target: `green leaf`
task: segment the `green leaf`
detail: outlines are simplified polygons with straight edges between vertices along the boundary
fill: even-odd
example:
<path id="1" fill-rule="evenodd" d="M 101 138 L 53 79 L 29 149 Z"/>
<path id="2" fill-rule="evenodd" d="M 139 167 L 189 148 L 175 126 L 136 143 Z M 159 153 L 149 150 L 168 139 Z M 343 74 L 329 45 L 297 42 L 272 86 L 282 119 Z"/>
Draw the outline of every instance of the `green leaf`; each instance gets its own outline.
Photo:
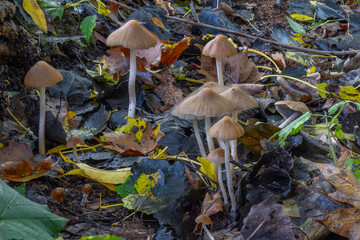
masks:
<path id="1" fill-rule="evenodd" d="M 37 0 L 37 1 L 41 8 L 49 14 L 51 18 L 51 20 L 53 20 L 58 17 L 59 19 L 60 20 L 61 20 L 64 12 L 64 8 L 63 8 L 59 5 L 57 5 L 61 3 L 59 2 L 57 3 L 52 1 L 46 0 Z"/>
<path id="2" fill-rule="evenodd" d="M 285 145 L 285 141 L 289 135 L 293 135 L 297 133 L 303 127 L 303 123 L 310 119 L 311 115 L 311 113 L 309 112 L 307 112 L 292 122 L 287 126 L 277 133 L 273 135 L 270 139 L 275 137 L 278 136 L 278 140 L 281 147 L 282 147 Z"/>
<path id="3" fill-rule="evenodd" d="M 122 199 L 129 195 L 130 194 L 137 194 L 137 191 L 133 183 L 131 182 L 130 177 L 128 177 L 124 184 L 116 186 L 115 187 L 116 192 L 120 195 Z"/>
<path id="4" fill-rule="evenodd" d="M 345 161 L 345 167 L 351 169 L 355 177 L 359 180 L 360 180 L 360 158 L 347 158 Z"/>
<path id="5" fill-rule="evenodd" d="M 123 238 L 106 234 L 105 237 L 97 236 L 83 236 L 82 235 L 81 240 L 123 240 Z"/>
<path id="6" fill-rule="evenodd" d="M 303 26 L 297 23 L 293 20 L 290 18 L 286 16 L 286 17 L 288 21 L 290 26 L 295 32 L 303 35 L 306 34 L 306 31 Z"/>
<path id="7" fill-rule="evenodd" d="M 15 239 L 38 240 L 43 240 L 54 239 L 58 233 L 62 230 L 67 220 L 51 213 L 47 206 L 38 204 L 27 199 L 22 196 L 15 190 L 8 186 L 5 182 L 0 179 L 0 239 Z"/>
<path id="8" fill-rule="evenodd" d="M 24 183 L 19 186 L 17 187 L 14 187 L 14 191 L 15 190 L 24 197 L 26 197 L 26 193 L 25 188 L 26 184 Z"/>
<path id="9" fill-rule="evenodd" d="M 80 28 L 82 33 L 85 37 L 85 39 L 88 45 L 89 45 L 90 38 L 96 25 L 96 21 L 97 17 L 96 15 L 92 15 L 84 18 L 80 25 Z"/>
<path id="10" fill-rule="evenodd" d="M 327 85 L 327 83 L 321 83 L 316 85 L 317 89 L 324 90 L 322 91 L 320 91 L 318 90 L 318 94 L 323 98 L 326 98 L 327 96 L 326 92 L 325 94 L 326 89 L 325 89 Z"/>
<path id="11" fill-rule="evenodd" d="M 341 128 L 342 128 L 342 125 L 340 124 L 338 124 L 334 132 L 335 137 L 339 139 L 339 140 L 343 140 L 345 137 L 344 133 Z"/>
<path id="12" fill-rule="evenodd" d="M 335 104 L 328 109 L 328 112 L 330 115 L 335 114 L 335 113 L 340 107 L 341 106 L 346 103 L 346 101 L 342 101 L 340 102 Z"/>

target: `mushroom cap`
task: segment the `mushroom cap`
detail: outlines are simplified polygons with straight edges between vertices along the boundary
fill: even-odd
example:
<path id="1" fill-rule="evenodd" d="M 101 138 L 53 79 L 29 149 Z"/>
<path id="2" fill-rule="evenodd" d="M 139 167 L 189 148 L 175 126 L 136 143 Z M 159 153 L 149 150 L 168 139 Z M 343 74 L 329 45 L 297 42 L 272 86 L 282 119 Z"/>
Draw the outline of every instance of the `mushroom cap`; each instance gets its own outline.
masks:
<path id="1" fill-rule="evenodd" d="M 83 193 L 89 195 L 90 194 L 92 190 L 92 186 L 89 184 L 85 184 L 84 186 L 83 184 L 82 191 Z"/>
<path id="2" fill-rule="evenodd" d="M 29 87 L 35 87 L 39 88 L 44 87 L 49 87 L 53 86 L 58 82 L 62 80 L 63 80 L 63 76 L 54 68 L 45 62 L 44 61 L 40 61 L 30 68 L 30 69 L 27 73 L 24 80 L 24 84 Z"/>
<path id="3" fill-rule="evenodd" d="M 58 187 L 53 190 L 52 189 L 51 195 L 51 199 L 56 202 L 59 203 L 63 202 L 65 198 L 65 192 L 63 188 L 59 187 Z"/>
<path id="4" fill-rule="evenodd" d="M 197 119 L 201 119 L 209 117 L 217 117 L 222 115 L 231 113 L 235 108 L 235 107 L 229 100 L 224 97 L 217 94 L 209 88 L 204 88 L 194 95 L 184 100 L 176 106 L 172 112 L 172 115 L 180 117 L 180 118 L 186 116 L 190 115 L 194 115 Z"/>
<path id="5" fill-rule="evenodd" d="M 235 121 L 231 118 L 227 116 L 226 116 L 221 119 L 221 120 L 217 122 L 209 129 L 208 134 L 210 137 L 217 138 L 223 141 L 231 140 L 236 139 L 244 135 L 244 129 Z"/>
<path id="6" fill-rule="evenodd" d="M 222 86 L 220 85 L 216 82 L 207 82 L 205 83 L 200 87 L 193 91 L 188 97 L 189 97 L 197 93 L 201 90 L 205 88 L 208 88 L 212 90 L 216 93 L 218 94 L 230 88 L 226 86 Z"/>
<path id="7" fill-rule="evenodd" d="M 136 20 L 130 20 L 125 24 L 121 27 L 110 34 L 105 42 L 109 46 L 122 46 L 126 48 L 133 49 L 147 49 L 153 47 L 157 44 L 157 40 L 155 36 L 143 26 Z"/>
<path id="8" fill-rule="evenodd" d="M 212 162 L 220 164 L 225 163 L 225 150 L 222 148 L 218 148 L 214 149 L 208 154 L 207 159 L 208 160 Z"/>
<path id="9" fill-rule="evenodd" d="M 302 114 L 306 113 L 306 112 L 310 111 L 308 107 L 302 102 L 290 101 L 279 101 L 275 103 L 275 106 L 278 112 L 286 119 L 290 117 L 294 112 L 298 112 Z"/>
<path id="10" fill-rule="evenodd" d="M 225 91 L 220 93 L 220 95 L 225 97 L 231 101 L 236 107 L 237 111 L 238 110 L 244 111 L 249 109 L 258 107 L 258 105 L 257 101 L 250 96 L 248 94 L 238 87 L 232 87 Z"/>
<path id="11" fill-rule="evenodd" d="M 196 223 L 198 224 L 202 223 L 200 224 L 208 225 L 212 223 L 212 222 L 209 216 L 205 215 L 206 214 L 202 214 L 198 216 L 195 220 Z"/>
<path id="12" fill-rule="evenodd" d="M 77 146 L 77 144 L 84 145 L 86 144 L 84 142 L 81 138 L 77 136 L 71 136 L 67 142 L 66 146 L 69 148 L 73 148 Z"/>
<path id="13" fill-rule="evenodd" d="M 237 53 L 237 49 L 235 47 L 224 35 L 220 34 L 206 44 L 203 49 L 202 54 L 214 58 L 219 58 L 231 56 L 235 55 Z"/>

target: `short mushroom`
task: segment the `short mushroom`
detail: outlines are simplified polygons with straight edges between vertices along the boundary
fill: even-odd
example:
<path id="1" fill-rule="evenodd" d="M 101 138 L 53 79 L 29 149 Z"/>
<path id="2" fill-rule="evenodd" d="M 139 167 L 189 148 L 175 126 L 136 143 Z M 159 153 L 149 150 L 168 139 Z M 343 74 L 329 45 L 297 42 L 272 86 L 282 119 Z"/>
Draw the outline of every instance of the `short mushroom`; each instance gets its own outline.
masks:
<path id="1" fill-rule="evenodd" d="M 243 128 L 235 121 L 231 117 L 226 116 L 212 126 L 208 132 L 209 136 L 216 138 L 225 142 L 225 161 L 227 180 L 227 184 L 231 202 L 231 211 L 235 213 L 237 208 L 236 199 L 234 192 L 231 172 L 230 167 L 230 158 L 229 141 L 236 139 L 242 136 L 244 132 Z"/>
<path id="2" fill-rule="evenodd" d="M 82 197 L 81 204 L 82 206 L 89 201 L 87 200 L 89 199 L 87 199 L 90 194 L 92 190 L 92 186 L 90 184 L 87 184 L 83 185 L 82 189 L 83 195 L 83 199 Z"/>
<path id="3" fill-rule="evenodd" d="M 40 96 L 40 103 L 39 126 L 39 154 L 44 155 L 46 151 L 45 150 L 45 105 L 46 97 L 45 93 L 46 87 L 50 87 L 55 85 L 55 84 L 63 79 L 62 75 L 54 68 L 50 66 L 50 65 L 43 61 L 39 61 L 33 66 L 31 68 L 27 73 L 24 80 L 24 84 L 29 87 L 35 87 L 39 88 Z"/>
<path id="4" fill-rule="evenodd" d="M 212 223 L 212 222 L 209 216 L 205 215 L 206 214 L 202 214 L 198 216 L 195 220 L 195 221 L 197 224 L 201 224 L 203 229 L 208 236 L 210 240 L 214 240 L 214 238 L 210 232 L 207 228 L 206 225 L 208 225 Z"/>
<path id="5" fill-rule="evenodd" d="M 84 141 L 79 137 L 75 136 L 71 136 L 67 142 L 67 145 L 66 145 L 68 148 L 72 148 L 73 150 L 73 154 L 74 158 L 77 163 L 81 163 L 78 157 L 77 152 L 77 146 L 78 144 L 83 145 L 85 145 Z"/>
<path id="6" fill-rule="evenodd" d="M 275 106 L 277 110 L 285 119 L 285 120 L 280 126 L 279 124 L 279 128 L 284 128 L 294 120 L 301 115 L 311 110 L 303 103 L 302 102 L 290 101 L 279 101 L 275 103 Z"/>
<path id="7" fill-rule="evenodd" d="M 225 163 L 225 153 L 224 149 L 220 148 L 215 148 L 217 149 L 212 150 L 207 157 L 208 160 L 212 162 L 215 162 L 218 166 L 218 170 L 217 168 L 218 174 L 218 180 L 221 192 L 222 192 L 224 201 L 224 204 L 227 205 L 228 203 L 227 194 L 224 185 L 221 175 L 221 171 L 222 169 L 221 164 L 224 163 Z"/>
<path id="8" fill-rule="evenodd" d="M 224 86 L 223 76 L 222 69 L 222 63 L 221 59 L 224 57 L 232 56 L 236 54 L 237 50 L 233 44 L 223 35 L 219 34 L 212 40 L 207 43 L 204 47 L 202 53 L 203 54 L 212 58 L 216 58 L 216 64 L 218 80 L 218 84 L 222 86 Z"/>
<path id="9" fill-rule="evenodd" d="M 121 27 L 109 35 L 105 43 L 109 46 L 122 46 L 130 49 L 130 54 L 129 87 L 128 85 L 129 93 L 129 103 L 128 116 L 131 118 L 135 118 L 136 98 L 135 86 L 136 72 L 136 50 L 147 49 L 153 47 L 157 44 L 157 40 L 155 36 L 143 26 L 136 20 L 130 20 L 125 24 Z"/>
<path id="10" fill-rule="evenodd" d="M 53 190 L 52 189 L 51 195 L 51 199 L 55 202 L 60 203 L 64 201 L 65 197 L 65 192 L 63 188 L 59 187 L 58 187 Z"/>

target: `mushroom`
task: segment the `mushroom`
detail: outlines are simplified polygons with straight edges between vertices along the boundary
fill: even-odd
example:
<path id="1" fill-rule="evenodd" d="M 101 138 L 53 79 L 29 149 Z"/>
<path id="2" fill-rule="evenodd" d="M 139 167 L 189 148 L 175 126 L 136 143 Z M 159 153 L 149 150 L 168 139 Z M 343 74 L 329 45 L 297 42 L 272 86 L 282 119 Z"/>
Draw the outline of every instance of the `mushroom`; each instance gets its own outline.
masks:
<path id="1" fill-rule="evenodd" d="M 44 155 L 46 151 L 45 150 L 45 103 L 46 99 L 45 92 L 45 88 L 48 87 L 54 86 L 55 84 L 63 79 L 62 75 L 54 68 L 50 66 L 50 65 L 43 61 L 39 61 L 33 66 L 31 68 L 27 73 L 24 80 L 24 84 L 29 87 L 35 87 L 39 88 L 40 96 L 40 104 L 39 127 L 39 154 Z"/>
<path id="2" fill-rule="evenodd" d="M 216 64 L 218 80 L 218 84 L 221 86 L 225 86 L 224 85 L 222 70 L 222 63 L 221 58 L 235 55 L 237 52 L 237 50 L 233 44 L 223 35 L 219 34 L 212 40 L 207 43 L 204 47 L 201 53 L 212 58 L 216 58 Z"/>
<path id="3" fill-rule="evenodd" d="M 66 145 L 68 148 L 72 148 L 73 150 L 73 154 L 74 158 L 77 163 L 81 163 L 78 157 L 77 152 L 77 146 L 78 144 L 83 145 L 85 145 L 84 141 L 79 137 L 75 136 L 71 136 L 67 142 L 67 145 Z"/>
<path id="4" fill-rule="evenodd" d="M 135 86 L 136 70 L 136 49 L 147 49 L 153 47 L 157 44 L 157 40 L 155 36 L 138 22 L 137 20 L 130 20 L 124 25 L 109 35 L 105 43 L 109 46 L 122 46 L 130 49 L 130 59 L 129 82 L 128 88 L 129 90 L 129 103 L 128 116 L 131 118 L 135 118 L 136 98 Z"/>
<path id="5" fill-rule="evenodd" d="M 250 96 L 245 92 L 237 86 L 235 86 L 225 91 L 220 93 L 220 95 L 225 97 L 231 101 L 235 106 L 236 107 L 234 111 L 232 113 L 232 119 L 235 121 L 239 120 L 238 119 L 238 114 L 241 112 L 249 109 L 258 107 L 258 105 L 257 101 Z M 239 162 L 237 152 L 237 139 L 230 141 L 231 153 L 233 160 Z M 231 175 L 233 175 L 234 167 L 234 165 L 231 165 Z"/>
<path id="6" fill-rule="evenodd" d="M 212 223 L 212 222 L 209 216 L 205 215 L 206 214 L 202 214 L 198 216 L 195 220 L 196 223 L 198 224 L 202 224 L 202 227 L 205 232 L 208 236 L 210 240 L 214 240 L 214 238 L 210 232 L 207 228 L 206 225 L 208 225 Z"/>
<path id="7" fill-rule="evenodd" d="M 230 159 L 229 140 L 236 139 L 244 134 L 243 128 L 235 121 L 231 117 L 226 116 L 212 126 L 208 132 L 208 135 L 212 137 L 217 138 L 220 140 L 224 141 L 225 145 L 225 161 L 227 180 L 228 191 L 230 196 L 231 204 L 231 211 L 235 213 L 237 208 L 236 199 L 234 192 L 233 187 L 232 177 L 230 167 Z"/>
<path id="8" fill-rule="evenodd" d="M 51 195 L 51 199 L 55 202 L 60 203 L 64 201 L 65 197 L 65 192 L 63 188 L 59 187 L 58 187 L 53 190 L 52 189 Z"/>
<path id="9" fill-rule="evenodd" d="M 225 153 L 224 149 L 220 148 L 215 148 L 217 149 L 212 150 L 207 157 L 208 160 L 212 162 L 215 162 L 218 166 L 218 170 L 217 168 L 218 174 L 218 180 L 221 192 L 222 192 L 224 201 L 224 204 L 227 205 L 228 203 L 227 195 L 221 175 L 221 171 L 222 169 L 221 164 L 224 163 L 225 163 Z"/>
<path id="10" fill-rule="evenodd" d="M 279 101 L 275 103 L 275 106 L 277 110 L 285 119 L 285 120 L 280 126 L 279 124 L 279 128 L 284 128 L 290 123 L 298 117 L 303 114 L 311 110 L 303 103 L 302 102 L 290 101 Z"/>
<path id="11" fill-rule="evenodd" d="M 201 90 L 205 88 L 208 88 L 212 90 L 216 93 L 218 94 L 222 92 L 227 90 L 229 87 L 222 85 L 224 86 L 222 86 L 215 82 L 207 82 L 202 85 L 202 86 L 198 88 L 189 95 L 187 96 L 189 97 L 196 94 L 197 93 Z"/>
<path id="12" fill-rule="evenodd" d="M 83 199 L 82 197 L 81 204 L 82 206 L 87 202 L 89 201 L 87 199 L 92 190 L 92 186 L 90 184 L 86 184 L 84 185 L 83 185 L 82 189 L 83 195 Z"/>
<path id="13" fill-rule="evenodd" d="M 183 101 L 173 110 L 172 114 L 176 116 L 176 113 L 179 112 L 189 115 L 190 114 L 197 116 L 198 119 L 205 119 L 205 125 L 207 140 L 209 151 L 215 149 L 213 139 L 207 133 L 211 126 L 211 117 L 217 117 L 232 112 L 235 107 L 231 102 L 224 97 L 217 94 L 212 90 L 208 88 L 204 88 L 194 95 L 188 98 Z M 217 178 L 217 164 L 213 162 L 215 180 Z"/>

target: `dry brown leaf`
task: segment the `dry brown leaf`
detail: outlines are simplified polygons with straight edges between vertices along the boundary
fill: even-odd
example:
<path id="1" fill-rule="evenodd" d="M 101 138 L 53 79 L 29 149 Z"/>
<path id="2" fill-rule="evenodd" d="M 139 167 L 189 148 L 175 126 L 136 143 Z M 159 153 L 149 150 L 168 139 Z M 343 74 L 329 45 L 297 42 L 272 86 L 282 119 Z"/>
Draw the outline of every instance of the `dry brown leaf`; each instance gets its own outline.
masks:
<path id="1" fill-rule="evenodd" d="M 32 151 L 26 143 L 19 143 L 15 141 L 11 140 L 10 139 L 8 146 L 9 147 L 4 147 L 0 148 L 0 164 L 3 164 L 11 161 L 12 162 L 22 162 L 20 161 L 26 160 L 32 167 L 34 159 Z"/>
<path id="2" fill-rule="evenodd" d="M 286 61 L 283 53 L 281 52 L 277 52 L 273 54 L 271 54 L 271 56 L 272 58 L 277 65 L 281 70 L 285 69 L 286 65 Z"/>
<path id="3" fill-rule="evenodd" d="M 170 69 L 166 69 L 162 71 L 155 74 L 153 75 L 161 81 L 160 85 L 157 86 L 154 91 L 156 95 L 160 97 L 162 101 L 166 104 L 168 103 L 172 105 L 174 105 L 180 102 L 183 98 L 183 93 L 181 89 L 175 86 L 176 81 L 169 70 Z"/>
<path id="4" fill-rule="evenodd" d="M 360 208 L 360 185 L 358 181 L 350 169 L 346 168 L 342 168 L 331 164 L 318 163 L 316 165 L 322 173 L 325 179 L 330 183 L 335 186 L 337 192 L 327 194 L 332 198 L 340 202 L 344 202 L 352 205 L 355 207 Z"/>
<path id="5" fill-rule="evenodd" d="M 210 217 L 210 216 L 215 214 L 221 211 L 223 211 L 223 202 L 221 197 L 220 190 L 211 196 L 208 192 L 205 196 L 202 204 L 201 213 L 198 215 L 204 214 Z M 195 227 L 194 232 L 195 232 L 200 229 L 201 225 L 202 224 L 197 224 Z"/>
<path id="6" fill-rule="evenodd" d="M 183 51 L 187 49 L 189 45 L 189 41 L 187 37 L 185 37 L 177 43 L 172 45 L 163 45 L 165 46 L 165 50 L 161 53 L 161 62 L 168 66 L 169 66 L 175 62 L 180 56 Z"/>
<path id="7" fill-rule="evenodd" d="M 305 102 L 310 100 L 312 99 L 312 95 L 311 94 L 294 83 L 285 79 L 282 77 L 277 77 L 277 81 L 283 91 L 284 92 L 289 95 L 290 98 L 287 99 L 300 102 Z"/>
<path id="8" fill-rule="evenodd" d="M 353 240 L 360 240 L 360 209 L 354 208 L 348 209 L 339 209 L 335 211 L 325 214 L 319 216 L 313 217 L 314 220 L 324 225 L 330 231 L 342 236 L 349 238 Z"/>
<path id="9" fill-rule="evenodd" d="M 193 189 L 198 190 L 199 188 L 199 184 L 197 180 L 193 177 L 188 167 L 185 164 L 184 169 L 187 176 L 187 178 L 189 182 Z"/>
<path id="10" fill-rule="evenodd" d="M 156 4 L 157 5 L 164 9 L 167 13 L 167 15 L 173 16 L 177 14 L 176 13 L 174 9 L 171 5 L 171 1 L 161 0 L 155 0 Z"/>
<path id="11" fill-rule="evenodd" d="M 145 59 L 145 61 L 151 65 L 156 66 L 158 66 L 160 62 L 162 54 L 161 47 L 162 47 L 162 43 L 156 35 L 157 40 L 157 44 L 155 46 L 148 49 L 137 50 L 136 53 L 137 57 Z"/>
<path id="12" fill-rule="evenodd" d="M 248 83 L 250 84 L 237 84 L 236 86 L 240 87 L 240 88 L 248 94 L 251 95 L 256 95 L 265 93 L 266 89 L 265 85 L 259 84 L 252 84 Z"/>

